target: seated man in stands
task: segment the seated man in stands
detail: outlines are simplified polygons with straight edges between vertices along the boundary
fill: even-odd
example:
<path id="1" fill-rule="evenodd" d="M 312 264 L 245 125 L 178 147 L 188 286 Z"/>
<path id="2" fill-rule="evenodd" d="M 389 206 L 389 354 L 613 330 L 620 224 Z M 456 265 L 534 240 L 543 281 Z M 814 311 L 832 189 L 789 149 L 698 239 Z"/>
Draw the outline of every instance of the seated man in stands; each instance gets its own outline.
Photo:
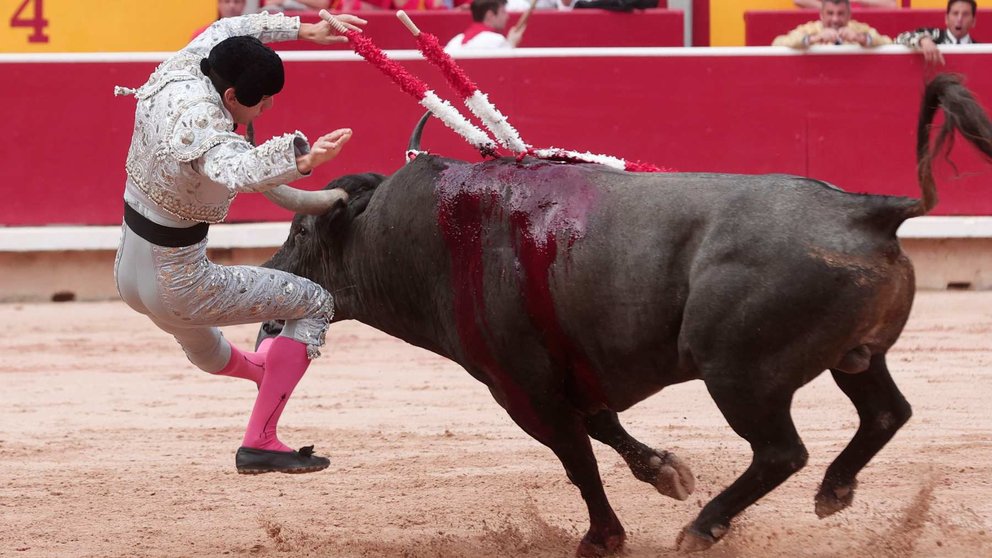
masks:
<path id="1" fill-rule="evenodd" d="M 900 8 L 898 0 L 855 0 L 851 2 L 855 7 L 862 8 Z M 794 0 L 795 7 L 806 9 L 821 9 L 823 4 L 822 0 Z"/>
<path id="2" fill-rule="evenodd" d="M 772 46 L 786 46 L 798 49 L 804 49 L 814 45 L 830 45 L 855 44 L 865 47 L 872 47 L 891 43 L 892 39 L 879 33 L 873 28 L 865 24 L 851 19 L 850 0 L 823 0 L 820 10 L 820 20 L 803 24 L 787 34 L 775 37 Z"/>
<path id="3" fill-rule="evenodd" d="M 937 46 L 939 44 L 975 44 L 970 35 L 970 30 L 974 27 L 976 20 L 977 4 L 975 0 L 948 0 L 945 19 L 946 28 L 923 28 L 902 33 L 896 38 L 896 43 L 908 46 L 913 49 L 922 51 L 927 63 L 944 65 L 945 61 Z"/>
<path id="4" fill-rule="evenodd" d="M 316 11 L 322 9 L 341 9 L 340 6 L 331 6 L 335 3 L 330 0 L 260 0 L 259 5 L 259 11 L 273 12 L 290 11 Z M 355 9 L 355 6 L 349 4 L 348 9 Z"/>
<path id="5" fill-rule="evenodd" d="M 506 27 L 508 21 L 507 0 L 472 0 L 471 11 L 474 23 L 464 32 L 457 35 L 450 40 L 445 47 L 445 51 L 452 52 L 467 49 L 507 49 L 516 47 L 521 41 L 526 25 L 516 25 L 508 30 L 506 37 L 501 33 Z"/>

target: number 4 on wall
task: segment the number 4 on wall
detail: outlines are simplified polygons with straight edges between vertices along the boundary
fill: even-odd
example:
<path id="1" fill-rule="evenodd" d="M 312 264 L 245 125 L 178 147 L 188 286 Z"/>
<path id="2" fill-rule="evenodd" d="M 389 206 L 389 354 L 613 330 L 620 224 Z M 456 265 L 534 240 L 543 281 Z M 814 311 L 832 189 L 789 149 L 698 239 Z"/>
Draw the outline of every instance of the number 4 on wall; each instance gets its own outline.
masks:
<path id="1" fill-rule="evenodd" d="M 48 25 L 48 20 L 44 19 L 43 14 L 43 0 L 24 0 L 11 17 L 10 22 L 10 27 L 25 27 L 32 28 L 35 32 L 28 37 L 28 42 L 35 43 L 47 43 L 50 39 L 43 31 Z M 33 18 L 22 17 L 22 13 L 26 11 L 29 3 L 33 4 Z"/>

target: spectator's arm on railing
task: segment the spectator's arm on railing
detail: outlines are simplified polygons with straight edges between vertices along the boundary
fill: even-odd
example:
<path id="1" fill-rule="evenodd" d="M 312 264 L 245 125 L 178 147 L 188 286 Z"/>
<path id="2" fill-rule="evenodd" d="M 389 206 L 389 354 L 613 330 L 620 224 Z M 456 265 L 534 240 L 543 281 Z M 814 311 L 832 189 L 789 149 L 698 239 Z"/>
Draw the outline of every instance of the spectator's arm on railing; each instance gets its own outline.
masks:
<path id="1" fill-rule="evenodd" d="M 895 43 L 907 46 L 914 49 L 921 49 L 921 39 L 928 38 L 935 43 L 939 39 L 940 29 L 936 28 L 920 28 L 915 30 L 903 32 L 896 37 Z"/>
<path id="2" fill-rule="evenodd" d="M 788 33 L 777 37 L 772 41 L 772 46 L 784 46 L 796 49 L 803 49 L 808 48 L 812 37 L 818 33 L 819 29 L 815 22 L 811 22 L 799 26 Z"/>
<path id="3" fill-rule="evenodd" d="M 893 40 L 889 37 L 880 33 L 875 29 L 869 25 L 858 22 L 852 22 L 848 25 L 857 32 L 866 34 L 868 38 L 866 43 L 861 46 L 874 47 L 884 45 L 892 44 Z"/>

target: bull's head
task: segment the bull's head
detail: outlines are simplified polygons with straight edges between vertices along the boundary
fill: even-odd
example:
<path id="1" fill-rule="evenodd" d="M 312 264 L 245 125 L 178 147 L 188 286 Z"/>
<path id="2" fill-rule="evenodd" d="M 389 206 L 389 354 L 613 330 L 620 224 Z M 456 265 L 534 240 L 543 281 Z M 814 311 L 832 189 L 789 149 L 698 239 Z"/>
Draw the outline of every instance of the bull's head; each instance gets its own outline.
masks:
<path id="1" fill-rule="evenodd" d="M 326 287 L 331 287 L 331 272 L 340 261 L 342 245 L 347 239 L 352 222 L 363 213 L 376 187 L 385 179 L 384 175 L 373 173 L 364 173 L 344 176 L 334 180 L 325 187 L 325 191 L 340 189 L 348 194 L 347 202 L 334 203 L 326 212 L 317 215 L 297 214 L 292 221 L 288 238 L 279 249 L 263 266 L 278 269 L 308 278 Z"/>
<path id="2" fill-rule="evenodd" d="M 319 214 L 298 213 L 293 219 L 288 238 L 273 256 L 261 266 L 285 271 L 308 278 L 333 291 L 332 271 L 341 263 L 342 247 L 347 240 L 351 224 L 366 208 L 376 187 L 385 179 L 384 175 L 373 173 L 345 175 L 329 183 L 323 191 L 342 189 L 348 194 L 346 202 L 339 198 L 326 212 Z M 282 321 L 271 320 L 262 324 L 256 342 L 256 348 L 263 338 L 278 335 L 282 328 Z"/>

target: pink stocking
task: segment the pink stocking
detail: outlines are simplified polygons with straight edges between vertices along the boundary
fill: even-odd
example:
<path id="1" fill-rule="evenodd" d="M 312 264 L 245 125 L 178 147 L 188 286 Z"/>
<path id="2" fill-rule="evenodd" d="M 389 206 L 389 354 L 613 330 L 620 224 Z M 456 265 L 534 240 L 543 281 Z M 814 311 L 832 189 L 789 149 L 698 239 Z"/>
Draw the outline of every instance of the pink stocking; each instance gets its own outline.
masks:
<path id="1" fill-rule="evenodd" d="M 266 371 L 261 381 L 258 395 L 249 420 L 242 446 L 251 448 L 278 451 L 293 451 L 278 440 L 276 432 L 278 421 L 291 394 L 310 364 L 306 344 L 286 337 L 278 337 L 269 345 L 266 360 Z"/>
<path id="2" fill-rule="evenodd" d="M 226 366 L 215 374 L 219 375 L 247 379 L 252 381 L 259 385 L 261 384 L 265 369 L 266 353 L 271 342 L 271 338 L 266 338 L 260 344 L 256 352 L 243 352 L 238 349 L 232 344 L 230 345 L 231 353 L 230 358 Z"/>

